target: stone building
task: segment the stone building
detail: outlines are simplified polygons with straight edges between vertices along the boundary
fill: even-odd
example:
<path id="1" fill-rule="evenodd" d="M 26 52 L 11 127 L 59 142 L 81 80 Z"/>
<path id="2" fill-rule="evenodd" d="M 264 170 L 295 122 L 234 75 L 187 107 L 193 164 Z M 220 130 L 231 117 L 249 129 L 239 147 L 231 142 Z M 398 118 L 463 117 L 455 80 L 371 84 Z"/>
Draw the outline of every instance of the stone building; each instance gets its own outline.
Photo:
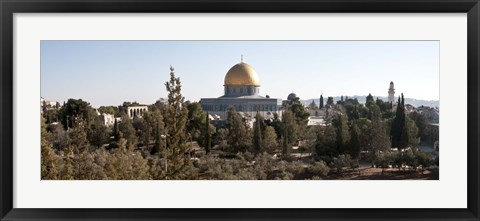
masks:
<path id="1" fill-rule="evenodd" d="M 217 115 L 221 120 L 225 120 L 227 117 L 228 110 L 233 107 L 246 118 L 250 117 L 254 117 L 257 111 L 265 118 L 272 118 L 274 113 L 278 113 L 280 117 L 281 115 L 282 99 L 265 97 L 260 95 L 260 83 L 259 78 L 254 68 L 246 63 L 244 63 L 242 58 L 241 62 L 229 69 L 224 79 L 224 95 L 217 98 L 203 98 L 200 100 L 203 110 L 212 115 Z"/>
<path id="2" fill-rule="evenodd" d="M 98 115 L 98 119 L 100 123 L 108 127 L 113 126 L 115 122 L 115 118 L 114 115 L 105 113 L 100 114 L 99 112 Z"/>
<path id="3" fill-rule="evenodd" d="M 132 119 L 138 117 L 142 117 L 144 113 L 144 112 L 148 111 L 148 106 L 130 106 L 128 107 L 127 108 L 127 113 L 130 119 Z"/>
<path id="4" fill-rule="evenodd" d="M 388 102 L 392 104 L 396 103 L 395 102 L 395 92 L 394 85 L 393 81 L 391 82 L 390 83 L 390 84 L 388 92 Z"/>

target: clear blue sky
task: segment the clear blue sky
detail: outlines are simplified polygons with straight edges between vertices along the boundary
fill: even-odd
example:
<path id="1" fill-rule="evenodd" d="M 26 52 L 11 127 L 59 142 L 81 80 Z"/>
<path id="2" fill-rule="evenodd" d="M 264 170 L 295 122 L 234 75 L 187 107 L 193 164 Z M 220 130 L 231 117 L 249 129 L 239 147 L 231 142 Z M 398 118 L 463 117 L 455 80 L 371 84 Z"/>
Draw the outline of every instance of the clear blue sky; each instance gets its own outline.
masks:
<path id="1" fill-rule="evenodd" d="M 403 92 L 405 97 L 429 100 L 439 100 L 439 41 L 434 41 L 41 41 L 41 96 L 47 99 L 62 102 L 70 98 L 80 98 L 89 102 L 95 107 L 106 105 L 119 105 L 125 101 L 135 101 L 149 105 L 162 97 L 166 97 L 165 83 L 169 78 L 169 66 L 173 65 L 177 76 L 181 78 L 183 94 L 187 100 L 196 101 L 202 98 L 222 97 L 224 76 L 231 67 L 240 61 L 240 55 L 244 54 L 244 61 L 254 67 L 259 75 L 261 86 L 260 91 L 261 95 L 285 99 L 289 93 L 294 92 L 302 99 L 318 98 L 322 92 L 324 96 L 361 95 L 387 96 L 389 82 L 394 81 L 396 90 L 396 96 Z"/>

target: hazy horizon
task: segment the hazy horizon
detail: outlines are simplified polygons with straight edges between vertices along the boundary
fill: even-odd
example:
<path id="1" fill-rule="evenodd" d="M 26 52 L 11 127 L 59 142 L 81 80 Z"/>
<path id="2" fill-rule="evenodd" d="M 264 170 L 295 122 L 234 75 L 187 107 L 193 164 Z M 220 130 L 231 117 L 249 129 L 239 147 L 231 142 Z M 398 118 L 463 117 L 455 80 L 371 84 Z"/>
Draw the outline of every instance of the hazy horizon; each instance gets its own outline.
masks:
<path id="1" fill-rule="evenodd" d="M 405 97 L 420 100 L 439 101 L 439 41 L 433 41 L 41 41 L 41 96 L 49 100 L 57 101 L 61 103 L 69 98 L 82 99 L 91 103 L 93 107 L 119 105 L 126 101 L 151 104 L 160 98 L 165 98 L 167 94 L 164 83 L 169 80 L 170 65 L 174 66 L 176 75 L 182 82 L 182 93 L 188 101 L 198 101 L 202 98 L 215 98 L 223 95 L 223 81 L 226 73 L 234 65 L 240 62 L 240 55 L 244 54 L 244 62 L 250 64 L 258 73 L 261 86 L 260 95 L 284 99 L 293 92 L 303 100 L 316 99 L 323 93 L 324 98 L 331 96 L 365 96 L 370 93 L 374 96 L 386 97 L 390 81 L 395 82 L 396 98 L 403 92 Z"/>

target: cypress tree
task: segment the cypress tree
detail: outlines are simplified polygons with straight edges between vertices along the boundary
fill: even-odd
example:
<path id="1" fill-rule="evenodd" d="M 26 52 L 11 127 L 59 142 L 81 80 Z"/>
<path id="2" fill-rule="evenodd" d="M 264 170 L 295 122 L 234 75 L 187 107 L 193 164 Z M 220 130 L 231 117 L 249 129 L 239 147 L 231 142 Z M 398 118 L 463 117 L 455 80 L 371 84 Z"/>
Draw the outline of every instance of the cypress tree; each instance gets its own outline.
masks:
<path id="1" fill-rule="evenodd" d="M 256 154 L 260 153 L 263 151 L 262 134 L 261 121 L 262 121 L 260 113 L 257 111 L 256 117 L 256 121 L 254 127 L 253 142 L 254 150 Z"/>
<path id="2" fill-rule="evenodd" d="M 397 108 L 394 120 L 393 120 L 391 132 L 392 142 L 391 140 L 392 146 L 392 147 L 396 147 L 400 149 L 407 147 L 408 143 L 408 136 L 405 131 L 405 112 L 404 101 L 403 92 L 400 99 L 400 96 L 397 103 Z"/>
<path id="3" fill-rule="evenodd" d="M 360 134 L 359 129 L 357 125 L 355 118 L 352 123 L 352 125 L 350 129 L 351 132 L 350 133 L 351 137 L 349 145 L 350 147 L 350 155 L 354 158 L 358 158 L 360 153 Z"/>
<path id="4" fill-rule="evenodd" d="M 323 95 L 320 96 L 319 105 L 319 109 L 321 109 L 325 106 L 324 105 Z"/>
<path id="5" fill-rule="evenodd" d="M 155 119 L 157 119 L 153 122 L 155 123 L 154 138 L 155 139 L 154 148 L 152 148 L 151 154 L 154 154 L 161 151 L 162 148 L 166 147 L 166 142 L 165 144 L 166 138 L 164 127 L 163 118 L 160 112 L 158 110 L 154 112 Z"/>
<path id="6" fill-rule="evenodd" d="M 289 151 L 289 147 L 295 143 L 298 137 L 297 138 L 298 132 L 298 127 L 294 117 L 293 112 L 287 109 L 283 114 L 282 119 L 282 125 L 284 140 L 283 145 L 283 153 L 288 155 Z"/>
<path id="7" fill-rule="evenodd" d="M 286 156 L 289 152 L 288 145 L 289 147 L 288 142 L 289 142 L 288 137 L 288 129 L 286 128 L 284 128 L 284 133 L 282 137 L 283 138 L 282 141 L 282 152 L 283 156 Z"/>
<path id="8" fill-rule="evenodd" d="M 366 98 L 366 104 L 369 104 L 370 102 L 374 102 L 374 100 L 373 96 L 369 93 L 369 94 Z"/>
<path id="9" fill-rule="evenodd" d="M 397 107 L 395 117 L 393 120 L 391 128 L 391 134 L 390 132 L 391 138 L 392 149 L 393 148 L 398 147 L 399 141 L 401 134 L 401 130 L 399 130 L 400 123 L 399 125 L 400 116 L 399 118 L 400 113 L 401 103 L 401 99 L 399 96 L 397 103 Z"/>
<path id="10" fill-rule="evenodd" d="M 350 135 L 348 130 L 348 126 L 347 119 L 343 114 L 338 114 L 334 122 L 335 123 L 337 139 L 336 138 L 337 149 L 338 153 L 343 154 L 348 151 L 347 150 L 348 144 L 350 139 Z"/>
<path id="11" fill-rule="evenodd" d="M 115 118 L 113 128 L 113 133 L 112 135 L 114 136 L 114 140 L 117 142 L 121 137 L 120 131 L 119 130 L 119 126 L 117 120 L 117 118 Z"/>
<path id="12" fill-rule="evenodd" d="M 205 150 L 207 154 L 210 153 L 211 141 L 210 133 L 209 129 L 210 125 L 210 120 L 208 112 L 207 111 L 205 122 L 206 120 L 205 127 Z"/>

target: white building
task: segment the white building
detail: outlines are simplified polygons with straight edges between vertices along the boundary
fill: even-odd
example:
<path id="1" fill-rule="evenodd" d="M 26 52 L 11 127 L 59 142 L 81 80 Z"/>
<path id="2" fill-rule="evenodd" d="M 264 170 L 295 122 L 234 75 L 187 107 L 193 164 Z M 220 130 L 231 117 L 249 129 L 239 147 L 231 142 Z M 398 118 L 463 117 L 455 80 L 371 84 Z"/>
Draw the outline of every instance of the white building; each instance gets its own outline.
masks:
<path id="1" fill-rule="evenodd" d="M 388 102 L 392 104 L 396 103 L 395 102 L 395 95 L 394 97 L 395 93 L 394 84 L 392 80 L 390 83 L 390 84 L 388 92 Z"/>
<path id="2" fill-rule="evenodd" d="M 56 101 L 51 101 L 46 99 L 45 100 L 42 96 L 40 101 L 41 105 L 41 110 L 45 109 L 47 110 L 52 109 L 56 107 L 57 103 Z"/>
<path id="3" fill-rule="evenodd" d="M 115 118 L 114 115 L 105 113 L 101 114 L 98 114 L 98 120 L 104 125 L 108 127 L 113 126 L 115 122 Z"/>
<path id="4" fill-rule="evenodd" d="M 127 107 L 127 113 L 130 119 L 132 119 L 138 117 L 142 117 L 145 112 L 148 111 L 148 106 L 131 106 Z"/>

